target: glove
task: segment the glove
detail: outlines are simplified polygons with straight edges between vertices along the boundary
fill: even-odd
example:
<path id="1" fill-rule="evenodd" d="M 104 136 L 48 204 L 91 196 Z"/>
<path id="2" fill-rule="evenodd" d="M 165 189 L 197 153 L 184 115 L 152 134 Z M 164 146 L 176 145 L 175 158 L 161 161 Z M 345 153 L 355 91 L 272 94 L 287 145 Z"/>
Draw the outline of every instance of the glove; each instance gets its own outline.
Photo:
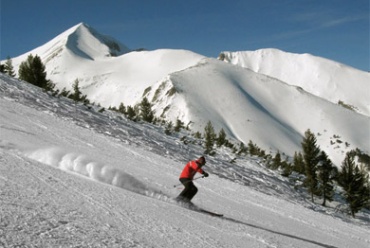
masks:
<path id="1" fill-rule="evenodd" d="M 203 175 L 204 177 L 208 177 L 210 175 L 206 172 L 204 172 Z"/>

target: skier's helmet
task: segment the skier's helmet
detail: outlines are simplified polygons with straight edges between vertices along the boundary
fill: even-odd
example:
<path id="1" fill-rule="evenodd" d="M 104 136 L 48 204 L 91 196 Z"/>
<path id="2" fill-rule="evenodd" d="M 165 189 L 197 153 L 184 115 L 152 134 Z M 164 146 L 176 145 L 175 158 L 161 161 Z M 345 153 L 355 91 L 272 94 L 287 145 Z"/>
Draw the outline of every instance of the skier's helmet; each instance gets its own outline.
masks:
<path id="1" fill-rule="evenodd" d="M 206 161 L 204 156 L 201 156 L 201 157 L 197 159 L 197 163 L 203 166 L 204 165 L 206 164 Z"/>

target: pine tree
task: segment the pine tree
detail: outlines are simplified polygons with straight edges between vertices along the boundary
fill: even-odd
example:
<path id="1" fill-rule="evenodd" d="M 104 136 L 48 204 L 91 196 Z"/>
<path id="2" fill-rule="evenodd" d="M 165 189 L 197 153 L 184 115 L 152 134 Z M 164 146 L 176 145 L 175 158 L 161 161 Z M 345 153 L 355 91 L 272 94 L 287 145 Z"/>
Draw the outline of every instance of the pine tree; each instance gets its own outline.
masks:
<path id="1" fill-rule="evenodd" d="M 169 121 L 166 126 L 165 130 L 165 134 L 167 135 L 171 135 L 172 133 L 173 124 L 172 121 Z"/>
<path id="2" fill-rule="evenodd" d="M 219 133 L 217 139 L 216 143 L 218 147 L 220 147 L 226 143 L 226 134 L 223 128 L 222 128 Z"/>
<path id="3" fill-rule="evenodd" d="M 272 166 L 271 164 L 270 168 L 275 170 L 279 169 L 279 166 L 280 168 L 282 162 L 281 160 L 281 156 L 280 152 L 277 152 L 272 162 Z"/>
<path id="4" fill-rule="evenodd" d="M 152 106 L 146 97 L 144 97 L 140 104 L 140 115 L 142 119 L 142 120 L 147 122 L 152 123 L 154 118 L 154 114 L 152 110 Z"/>
<path id="5" fill-rule="evenodd" d="M 257 155 L 258 153 L 258 149 L 257 145 L 252 142 L 252 140 L 250 140 L 248 144 L 248 150 L 251 155 Z"/>
<path id="6" fill-rule="evenodd" d="M 118 110 L 120 113 L 125 114 L 126 114 L 126 108 L 124 104 L 122 103 L 120 103 Z"/>
<path id="7" fill-rule="evenodd" d="M 331 201 L 333 200 L 334 191 L 334 187 L 333 182 L 337 175 L 337 171 L 336 167 L 334 167 L 331 161 L 328 157 L 324 151 L 322 151 L 320 155 L 320 163 L 318 169 L 319 174 L 318 172 L 319 190 L 323 198 L 323 201 L 322 206 L 326 206 L 326 200 Z"/>
<path id="8" fill-rule="evenodd" d="M 214 155 L 214 152 L 213 147 L 215 142 L 216 136 L 213 125 L 212 125 L 211 121 L 209 121 L 206 126 L 204 130 L 205 146 L 205 154 Z"/>
<path id="9" fill-rule="evenodd" d="M 74 93 L 70 95 L 71 99 L 72 99 L 76 102 L 77 102 L 81 101 L 82 91 L 81 93 L 79 85 L 79 81 L 77 78 L 74 82 L 73 87 L 72 85 L 73 89 Z"/>
<path id="10" fill-rule="evenodd" d="M 129 105 L 127 108 L 127 112 L 126 114 L 127 118 L 131 120 L 136 121 L 136 113 L 135 109 L 131 106 Z"/>
<path id="11" fill-rule="evenodd" d="M 176 132 L 180 132 L 181 129 L 185 127 L 184 124 L 184 122 L 183 122 L 179 119 L 176 120 L 176 126 L 175 124 L 174 131 Z"/>
<path id="12" fill-rule="evenodd" d="M 68 97 L 70 95 L 70 91 L 67 91 L 65 87 L 64 87 L 61 92 L 60 92 L 58 96 Z"/>
<path id="13" fill-rule="evenodd" d="M 194 138 L 198 139 L 202 139 L 202 134 L 198 131 L 193 134 Z"/>
<path id="14" fill-rule="evenodd" d="M 4 72 L 10 76 L 13 77 L 15 77 L 16 73 L 15 75 L 13 64 L 12 66 L 12 61 L 10 57 L 7 57 L 7 61 L 5 63 L 4 68 Z"/>
<path id="15" fill-rule="evenodd" d="M 305 169 L 303 156 L 301 152 L 295 152 L 293 160 L 293 170 L 301 174 L 303 174 L 305 173 Z"/>
<path id="16" fill-rule="evenodd" d="M 51 91 L 53 94 L 53 96 L 57 95 L 59 91 L 60 90 L 56 90 L 55 92 L 54 88 L 55 90 L 55 85 L 51 80 L 47 80 L 47 82 L 44 88 L 46 91 Z"/>
<path id="17" fill-rule="evenodd" d="M 5 65 L 1 64 L 1 61 L 0 63 L 0 73 L 5 73 Z"/>
<path id="18" fill-rule="evenodd" d="M 289 177 L 287 176 L 291 175 L 292 171 L 293 171 L 293 167 L 291 163 L 288 163 L 288 162 L 284 160 L 284 161 L 281 162 L 281 168 L 283 169 L 282 174 L 282 176 Z"/>
<path id="19" fill-rule="evenodd" d="M 368 175 L 365 175 L 355 163 L 355 154 L 354 150 L 347 153 L 345 158 L 342 164 L 341 170 L 338 177 L 338 181 L 339 185 L 343 187 L 344 191 L 345 191 L 344 196 L 346 200 L 349 205 L 350 211 L 352 216 L 355 217 L 355 214 L 365 206 L 366 206 L 369 200 L 370 189 L 367 187 L 368 183 Z"/>
<path id="20" fill-rule="evenodd" d="M 239 148 L 238 155 L 240 155 L 244 153 L 246 156 L 248 152 L 248 150 L 244 143 L 242 142 L 239 143 Z"/>
<path id="21" fill-rule="evenodd" d="M 317 173 L 317 168 L 319 161 L 320 148 L 318 147 L 316 143 L 317 141 L 315 136 L 309 129 L 305 132 L 305 136 L 302 143 L 301 143 L 303 151 L 303 156 L 305 168 L 305 171 L 306 179 L 304 183 L 308 188 L 308 190 L 311 194 L 311 199 L 313 203 L 314 201 L 314 194 L 318 194 L 318 181 L 316 171 Z"/>
<path id="22" fill-rule="evenodd" d="M 36 55 L 34 58 L 32 54 L 30 54 L 27 59 L 27 60 L 21 63 L 19 69 L 18 73 L 19 75 L 19 79 L 26 81 L 32 84 L 45 89 L 48 88 L 48 82 L 49 82 L 46 78 L 47 72 L 46 74 L 45 68 L 39 56 Z"/>

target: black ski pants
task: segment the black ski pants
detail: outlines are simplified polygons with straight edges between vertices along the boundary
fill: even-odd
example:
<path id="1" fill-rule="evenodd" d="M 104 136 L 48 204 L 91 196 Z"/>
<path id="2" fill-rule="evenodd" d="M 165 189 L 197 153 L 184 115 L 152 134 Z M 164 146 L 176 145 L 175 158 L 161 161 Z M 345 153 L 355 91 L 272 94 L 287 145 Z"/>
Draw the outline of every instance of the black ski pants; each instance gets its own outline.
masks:
<path id="1" fill-rule="evenodd" d="M 191 179 L 185 178 L 179 178 L 180 182 L 185 186 L 184 190 L 182 191 L 178 197 L 179 200 L 188 201 L 190 202 L 192 199 L 196 194 L 198 190 L 197 188 L 194 184 Z"/>

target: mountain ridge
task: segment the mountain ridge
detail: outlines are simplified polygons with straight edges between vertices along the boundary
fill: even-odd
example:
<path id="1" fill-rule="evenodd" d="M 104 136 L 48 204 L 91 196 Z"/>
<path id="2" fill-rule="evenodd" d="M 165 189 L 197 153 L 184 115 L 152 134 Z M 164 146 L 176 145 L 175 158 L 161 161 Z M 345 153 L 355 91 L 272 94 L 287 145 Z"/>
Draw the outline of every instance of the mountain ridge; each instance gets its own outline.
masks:
<path id="1" fill-rule="evenodd" d="M 336 104 L 340 101 L 353 106 L 354 110 L 369 117 L 370 115 L 370 101 L 368 98 L 366 90 L 370 90 L 370 74 L 368 73 L 340 63 L 324 58 L 308 54 L 297 54 L 289 53 L 276 49 L 261 49 L 254 51 L 222 52 L 219 57 L 222 60 L 229 63 L 250 69 L 256 72 L 271 76 L 292 85 L 298 86 L 313 94 L 326 99 Z"/>
<path id="2" fill-rule="evenodd" d="M 337 166 L 342 162 L 343 150 L 349 150 L 343 146 L 339 149 L 330 146 L 329 139 L 335 135 L 339 135 L 345 140 L 350 140 L 351 147 L 367 147 L 367 139 L 369 135 L 366 131 L 366 126 L 369 122 L 369 118 L 343 108 L 328 101 L 303 90 L 299 87 L 290 85 L 277 79 L 261 74 L 256 73 L 251 70 L 226 64 L 215 59 L 204 59 L 201 64 L 172 74 L 161 83 L 154 87 L 147 93 L 148 99 L 153 99 L 155 92 L 163 91 L 163 95 L 154 102 L 154 109 L 166 110 L 169 119 L 180 112 L 185 124 L 192 122 L 190 126 L 194 131 L 202 131 L 209 119 L 217 131 L 223 128 L 229 136 L 241 141 L 245 144 L 251 140 L 270 152 L 274 153 L 278 150 L 286 154 L 290 154 L 294 151 L 299 151 L 301 142 L 304 132 L 308 129 L 321 134 L 318 138 L 318 143 L 330 156 Z M 364 133 L 357 135 L 354 124 L 364 127 Z M 168 92 L 171 88 L 175 86 L 174 95 L 166 98 L 164 92 Z M 178 106 L 186 106 L 186 110 L 180 111 Z M 168 87 L 160 90 L 164 83 Z"/>
<path id="3" fill-rule="evenodd" d="M 215 125 L 217 131 L 224 127 L 230 136 L 246 143 L 251 140 L 271 152 L 281 151 L 290 156 L 298 149 L 305 130 L 310 129 L 320 135 L 319 142 L 322 147 L 338 165 L 342 160 L 346 151 L 357 147 L 369 153 L 370 149 L 366 139 L 370 141 L 370 134 L 366 128 L 370 125 L 369 116 L 344 109 L 327 96 L 319 96 L 302 85 L 298 85 L 279 79 L 279 74 L 255 72 L 256 68 L 246 68 L 239 62 L 226 63 L 214 58 L 209 58 L 191 51 L 175 49 L 159 49 L 152 51 L 132 51 L 115 56 L 110 55 L 110 48 L 103 42 L 112 39 L 102 35 L 85 24 L 81 23 L 71 28 L 44 45 L 14 59 L 13 63 L 16 71 L 22 61 L 31 53 L 38 52 L 45 64 L 48 76 L 60 90 L 64 87 L 71 91 L 73 82 L 78 79 L 83 93 L 92 101 L 100 104 L 105 107 L 113 106 L 117 107 L 121 103 L 132 106 L 138 104 L 145 95 L 153 100 L 153 108 L 157 116 L 174 121 L 178 118 L 187 124 L 191 122 L 195 131 L 201 131 L 209 120 Z M 361 111 L 366 113 L 367 100 L 362 100 L 367 91 L 363 90 L 360 96 L 355 99 L 357 93 L 349 94 L 349 98 L 362 104 Z M 335 148 L 328 145 L 333 135 L 343 137 L 343 141 L 352 145 L 348 147 L 338 144 Z M 273 50 L 281 56 L 279 60 L 283 65 L 285 52 Z M 342 89 L 339 91 L 334 89 L 332 94 L 346 92 Z M 233 57 L 231 53 L 225 55 L 224 59 Z M 275 67 L 265 66 L 270 70 L 279 70 Z M 325 75 L 319 67 L 317 72 L 321 75 Z M 268 50 L 261 50 L 260 53 L 272 53 Z M 308 61 L 304 67 L 313 67 Z M 243 60 L 250 63 L 256 60 Z M 346 104 L 353 102 L 344 99 Z M 362 129 L 361 133 L 352 130 Z M 242 56 L 235 56 L 239 61 Z M 264 63 L 256 61 L 259 66 Z M 287 62 L 294 64 L 291 59 Z M 69 47 L 65 45 L 69 40 Z M 290 75 L 295 73 L 285 72 Z"/>

